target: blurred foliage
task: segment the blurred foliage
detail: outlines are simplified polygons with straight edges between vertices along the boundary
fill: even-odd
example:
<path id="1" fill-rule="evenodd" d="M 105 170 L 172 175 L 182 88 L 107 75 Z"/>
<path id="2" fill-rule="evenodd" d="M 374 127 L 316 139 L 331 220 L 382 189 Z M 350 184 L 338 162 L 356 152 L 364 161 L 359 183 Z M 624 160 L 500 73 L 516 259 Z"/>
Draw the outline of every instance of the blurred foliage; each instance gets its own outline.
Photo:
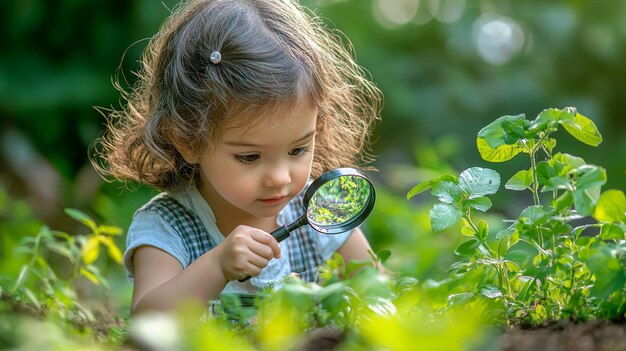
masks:
<path id="1" fill-rule="evenodd" d="M 626 74 L 626 1 L 586 1 L 564 0 L 551 1 L 437 0 L 419 1 L 415 0 L 327 1 L 307 1 L 307 3 L 324 5 L 317 11 L 330 19 L 354 44 L 359 63 L 368 69 L 385 94 L 383 121 L 378 127 L 376 150 L 385 157 L 385 152 L 401 150 L 408 154 L 412 146 L 431 142 L 444 134 L 451 134 L 460 139 L 462 162 L 456 169 L 475 164 L 480 160 L 478 153 L 468 146 L 474 144 L 474 126 L 484 125 L 499 116 L 526 110 L 530 116 L 537 114 L 546 106 L 577 106 L 582 113 L 593 117 L 607 140 L 598 150 L 580 146 L 571 138 L 562 139 L 581 157 L 606 166 L 612 186 L 623 185 L 626 162 L 618 156 L 626 150 L 626 142 L 622 136 L 626 127 L 622 122 L 625 103 L 621 86 Z M 489 64 L 484 57 L 494 59 L 498 53 L 510 56 L 509 60 L 498 64 Z M 488 40 L 487 47 L 480 51 L 480 38 Z M 491 18 L 492 27 L 479 26 Z M 521 30 L 521 37 L 508 33 L 517 29 Z M 379 162 L 386 163 L 384 157 L 379 157 Z"/>
<path id="2" fill-rule="evenodd" d="M 383 121 L 376 129 L 374 150 L 379 156 L 378 167 L 384 171 L 389 164 L 414 164 L 413 149 L 425 147 L 447 135 L 457 140 L 459 153 L 453 163 L 457 170 L 479 162 L 478 154 L 469 145 L 474 143 L 472 126 L 484 125 L 498 116 L 518 111 L 539 112 L 543 106 L 577 106 L 582 113 L 597 116 L 596 123 L 607 139 L 596 152 L 565 137 L 564 143 L 571 143 L 575 153 L 586 159 L 606 166 L 611 188 L 623 184 L 626 163 L 619 155 L 626 153 L 625 125 L 620 123 L 626 102 L 622 96 L 622 82 L 626 80 L 626 0 L 586 2 L 572 0 L 542 1 L 390 0 L 303 0 L 303 4 L 313 9 L 342 31 L 353 43 L 358 61 L 368 70 L 385 95 Z M 104 118 L 91 106 L 120 107 L 120 96 L 110 81 L 120 80 L 124 88 L 132 85 L 141 51 L 177 1 L 115 1 L 98 4 L 82 1 L 45 2 L 25 0 L 8 3 L 0 32 L 8 45 L 0 59 L 0 146 L 3 150 L 0 161 L 10 166 L 17 150 L 7 139 L 7 131 L 18 130 L 64 179 L 58 207 L 88 207 L 100 217 L 125 227 L 128 223 L 128 214 L 150 194 L 146 190 L 132 195 L 124 191 L 124 201 L 120 202 L 118 185 L 104 187 L 105 198 L 89 193 L 86 200 L 80 196 L 88 191 L 72 185 L 91 169 L 87 162 L 87 148 L 104 128 Z M 513 164 L 497 170 L 506 177 Z M 117 213 L 108 201 L 125 208 Z"/>

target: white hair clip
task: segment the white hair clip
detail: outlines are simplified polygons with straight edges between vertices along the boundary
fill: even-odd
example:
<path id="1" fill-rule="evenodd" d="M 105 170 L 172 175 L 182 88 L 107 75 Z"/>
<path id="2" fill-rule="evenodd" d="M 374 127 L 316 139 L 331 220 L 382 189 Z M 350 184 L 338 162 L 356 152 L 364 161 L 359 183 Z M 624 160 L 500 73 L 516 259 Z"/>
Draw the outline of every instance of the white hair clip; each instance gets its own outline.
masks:
<path id="1" fill-rule="evenodd" d="M 220 63 L 221 59 L 221 55 L 219 51 L 213 51 L 210 55 L 210 57 L 209 58 L 211 63 L 216 64 Z"/>

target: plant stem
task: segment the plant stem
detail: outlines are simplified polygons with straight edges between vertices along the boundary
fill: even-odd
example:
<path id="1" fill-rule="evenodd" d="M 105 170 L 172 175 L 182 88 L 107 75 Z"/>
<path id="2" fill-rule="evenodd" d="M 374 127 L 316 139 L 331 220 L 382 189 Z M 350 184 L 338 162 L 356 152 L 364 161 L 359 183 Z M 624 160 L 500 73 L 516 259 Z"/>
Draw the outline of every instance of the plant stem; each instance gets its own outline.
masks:
<path id="1" fill-rule="evenodd" d="M 506 303 L 508 303 L 513 300 L 511 296 L 510 287 L 505 286 L 505 281 L 507 285 L 509 284 L 506 268 L 504 262 L 500 268 L 498 263 L 493 265 L 494 269 L 495 268 L 498 280 L 498 288 L 502 293 Z M 480 244 L 485 250 L 487 255 L 491 259 L 500 259 L 499 254 L 492 249 L 485 241 L 476 237 Z M 471 210 L 472 209 L 468 208 L 464 218 L 470 226 L 475 233 L 478 233 L 479 229 L 473 222 L 470 216 L 471 214 Z"/>
<path id="2" fill-rule="evenodd" d="M 531 191 L 533 195 L 534 203 L 534 205 L 540 205 L 540 202 L 538 188 L 539 188 L 537 172 L 536 155 L 537 150 L 536 148 L 532 148 L 529 153 L 530 157 L 531 165 L 533 180 Z"/>
<path id="3" fill-rule="evenodd" d="M 26 265 L 28 271 L 32 271 L 32 269 L 36 261 L 39 256 L 40 247 L 42 238 L 42 233 L 41 231 L 36 235 L 35 239 L 32 252 L 33 252 L 32 257 Z M 20 287 L 23 283 L 25 279 L 18 279 L 13 286 L 10 291 L 11 294 L 15 293 Z M 26 274 L 28 273 L 23 273 Z"/>
<path id="4" fill-rule="evenodd" d="M 489 258 L 494 259 L 499 258 L 499 256 L 496 252 L 492 250 L 490 246 L 486 244 L 487 243 L 483 240 L 477 238 L 479 237 L 476 237 L 476 238 L 487 252 L 489 257 Z M 467 212 L 463 217 L 467 222 L 475 233 L 478 233 L 479 229 L 478 228 L 473 222 L 471 219 L 470 214 L 470 209 L 468 208 Z"/>

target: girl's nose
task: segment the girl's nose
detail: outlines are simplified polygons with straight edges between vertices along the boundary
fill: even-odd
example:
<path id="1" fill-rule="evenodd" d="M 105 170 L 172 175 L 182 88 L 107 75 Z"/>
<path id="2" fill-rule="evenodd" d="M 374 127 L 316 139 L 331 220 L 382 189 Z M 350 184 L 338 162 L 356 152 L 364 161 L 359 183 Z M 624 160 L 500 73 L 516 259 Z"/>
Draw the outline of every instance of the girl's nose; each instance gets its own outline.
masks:
<path id="1" fill-rule="evenodd" d="M 264 186 L 269 187 L 278 188 L 282 187 L 291 183 L 290 170 L 288 166 L 283 164 L 284 165 L 278 165 L 271 168 L 267 171 L 264 181 Z"/>

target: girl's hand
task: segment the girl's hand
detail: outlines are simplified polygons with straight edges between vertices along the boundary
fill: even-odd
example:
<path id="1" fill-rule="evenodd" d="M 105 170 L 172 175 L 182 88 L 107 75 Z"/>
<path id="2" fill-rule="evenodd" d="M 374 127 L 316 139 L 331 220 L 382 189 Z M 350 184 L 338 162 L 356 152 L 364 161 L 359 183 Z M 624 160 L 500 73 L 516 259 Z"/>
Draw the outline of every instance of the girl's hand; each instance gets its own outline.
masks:
<path id="1" fill-rule="evenodd" d="M 221 270 L 228 281 L 259 275 L 262 269 L 266 267 L 272 258 L 279 258 L 281 254 L 280 247 L 276 239 L 266 232 L 256 228 L 240 225 L 234 229 L 218 247 L 220 251 L 218 256 Z"/>

